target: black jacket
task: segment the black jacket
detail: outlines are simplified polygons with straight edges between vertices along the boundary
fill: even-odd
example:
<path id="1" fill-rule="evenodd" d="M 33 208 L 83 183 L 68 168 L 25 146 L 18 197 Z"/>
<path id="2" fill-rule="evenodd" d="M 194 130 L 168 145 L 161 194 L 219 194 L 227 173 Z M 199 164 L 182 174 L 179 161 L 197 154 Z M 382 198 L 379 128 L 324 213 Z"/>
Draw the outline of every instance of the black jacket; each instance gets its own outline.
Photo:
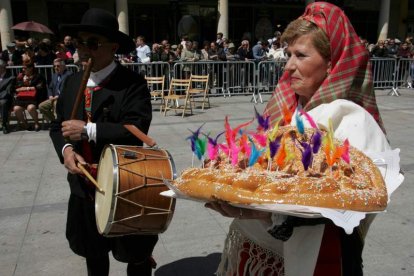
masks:
<path id="1" fill-rule="evenodd" d="M 92 150 L 94 163 L 99 163 L 100 156 L 104 146 L 108 144 L 131 145 L 141 146 L 142 142 L 130 133 L 123 125 L 126 124 L 133 124 L 145 133 L 147 133 L 152 119 L 152 113 L 151 100 L 145 79 L 141 76 L 118 64 L 108 82 L 104 85 L 102 89 L 94 92 L 92 100 L 92 122 L 96 123 L 97 139 L 97 143 L 90 142 Z M 61 123 L 70 118 L 77 93 L 79 89 L 83 73 L 82 71 L 68 77 L 64 83 L 62 91 L 58 99 L 57 106 L 57 119 L 51 124 L 50 136 L 61 162 L 63 163 L 62 149 L 67 142 L 62 135 L 61 130 Z M 72 193 L 82 197 L 86 195 L 85 187 L 82 183 L 83 179 L 76 175 L 68 174 L 68 179 Z M 76 119 L 84 120 L 84 101 L 78 109 Z M 82 155 L 81 142 L 71 142 L 75 150 Z"/>
<path id="2" fill-rule="evenodd" d="M 10 72 L 6 71 L 6 72 L 2 80 L 1 82 L 0 80 L 0 100 L 2 100 L 6 99 L 11 100 L 15 93 L 15 77 L 13 76 L 11 76 Z"/>

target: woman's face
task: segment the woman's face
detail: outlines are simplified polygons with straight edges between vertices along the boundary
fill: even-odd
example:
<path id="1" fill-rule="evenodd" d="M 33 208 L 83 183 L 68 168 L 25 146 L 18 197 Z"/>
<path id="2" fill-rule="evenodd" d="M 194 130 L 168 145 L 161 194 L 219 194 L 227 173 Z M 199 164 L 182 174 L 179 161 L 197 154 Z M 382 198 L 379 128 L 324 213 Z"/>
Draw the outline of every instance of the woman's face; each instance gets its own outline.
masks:
<path id="1" fill-rule="evenodd" d="M 330 61 L 323 58 L 314 46 L 312 42 L 312 34 L 308 35 L 305 35 L 298 38 L 293 43 L 288 46 L 287 51 L 289 58 L 285 67 L 285 71 L 287 71 L 291 80 L 291 87 L 304 104 L 310 99 L 320 86 L 330 70 Z"/>
<path id="2" fill-rule="evenodd" d="M 23 66 L 22 69 L 24 73 L 24 74 L 29 76 L 33 75 L 34 71 L 34 68 L 31 66 Z"/>

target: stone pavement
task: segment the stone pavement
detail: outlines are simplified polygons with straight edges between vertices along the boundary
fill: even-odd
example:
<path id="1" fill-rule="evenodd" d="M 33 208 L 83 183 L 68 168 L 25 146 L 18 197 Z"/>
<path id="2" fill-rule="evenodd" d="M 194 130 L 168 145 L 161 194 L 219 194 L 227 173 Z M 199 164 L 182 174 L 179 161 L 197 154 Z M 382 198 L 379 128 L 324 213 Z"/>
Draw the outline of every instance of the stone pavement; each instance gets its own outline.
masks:
<path id="1" fill-rule="evenodd" d="M 65 170 L 59 161 L 46 131 L 37 132 L 20 131 L 0 136 L 0 275 L 7 276 L 11 275 L 24 276 L 86 275 L 84 260 L 71 252 L 65 238 L 65 227 L 67 203 L 69 192 Z M 364 254 L 365 275 L 414 275 L 414 145 L 413 141 L 414 129 L 414 90 L 403 90 L 400 97 L 387 96 L 387 91 L 379 89 L 377 99 L 392 146 L 401 148 L 401 166 L 405 173 L 405 182 L 395 193 L 386 213 L 378 215 L 367 236 Z M 153 255 L 159 264 L 153 275 L 161 276 L 212 275 L 219 260 L 230 219 L 221 216 L 205 208 L 200 203 L 186 200 L 178 200 L 174 217 L 167 231 L 161 235 Z M 204 129 L 217 130 L 223 129 L 223 118 L 228 114 L 232 125 L 249 120 L 253 114 L 253 104 L 247 95 L 229 98 L 217 97 L 211 99 L 212 108 L 204 111 L 196 110 L 195 115 L 184 118 L 172 114 L 165 117 L 154 111 L 154 117 L 149 135 L 172 154 L 178 172 L 191 165 L 191 156 L 188 142 L 184 139 L 190 134 L 188 128 L 195 129 L 206 121 Z M 126 266 L 111 259 L 111 275 L 126 275 L 125 270 Z M 262 103 L 255 105 L 260 112 L 265 107 Z"/>

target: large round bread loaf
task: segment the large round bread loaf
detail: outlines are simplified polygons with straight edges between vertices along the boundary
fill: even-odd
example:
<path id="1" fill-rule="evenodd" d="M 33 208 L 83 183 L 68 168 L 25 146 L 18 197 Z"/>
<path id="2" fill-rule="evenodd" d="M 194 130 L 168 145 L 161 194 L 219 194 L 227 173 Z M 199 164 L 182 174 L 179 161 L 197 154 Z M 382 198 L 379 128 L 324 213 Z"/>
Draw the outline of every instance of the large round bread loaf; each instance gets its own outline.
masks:
<path id="1" fill-rule="evenodd" d="M 292 204 L 360 211 L 376 211 L 385 210 L 387 203 L 387 193 L 384 181 L 380 172 L 370 158 L 360 151 L 351 146 L 349 150 L 350 164 L 340 160 L 330 167 L 327 163 L 326 157 L 322 149 L 314 155 L 311 166 L 305 170 L 301 160 L 302 151 L 298 143 L 309 140 L 315 132 L 321 130 L 307 129 L 304 135 L 298 133 L 294 127 L 281 127 L 278 132 L 285 141 L 289 151 L 293 152 L 295 157 L 282 166 L 278 166 L 273 159 L 269 170 L 268 160 L 262 159 L 252 167 L 245 167 L 243 157 L 237 166 L 232 166 L 224 155 L 215 160 L 207 161 L 204 168 L 190 168 L 185 170 L 180 177 L 175 180 L 174 184 L 182 192 L 197 199 L 212 200 L 218 199 L 234 203 L 250 204 L 255 203 L 269 203 Z M 335 140 L 335 144 L 339 145 L 341 142 Z"/>

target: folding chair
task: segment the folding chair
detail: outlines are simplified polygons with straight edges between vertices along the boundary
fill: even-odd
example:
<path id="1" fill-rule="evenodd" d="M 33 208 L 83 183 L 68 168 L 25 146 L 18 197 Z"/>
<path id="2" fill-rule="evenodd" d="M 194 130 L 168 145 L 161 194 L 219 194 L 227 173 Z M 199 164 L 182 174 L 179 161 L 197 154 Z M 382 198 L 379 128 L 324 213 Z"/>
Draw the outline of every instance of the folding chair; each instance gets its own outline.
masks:
<path id="1" fill-rule="evenodd" d="M 191 79 L 177 79 L 173 78 L 171 81 L 168 95 L 164 97 L 164 115 L 165 117 L 168 110 L 174 110 L 177 114 L 177 110 L 182 112 L 182 117 L 184 117 L 187 110 L 188 110 L 187 105 L 192 115 L 192 109 L 191 104 L 189 100 L 189 91 Z M 183 101 L 182 105 L 179 101 Z"/>
<path id="2" fill-rule="evenodd" d="M 162 109 L 164 105 L 164 88 L 165 76 L 157 77 L 151 77 L 145 76 L 146 81 L 147 79 L 147 84 L 150 91 L 151 96 L 154 101 L 160 100 L 160 114 L 162 111 Z"/>
<path id="3" fill-rule="evenodd" d="M 210 108 L 209 96 L 208 97 L 209 85 L 209 75 L 191 75 L 191 83 L 189 91 L 190 101 L 194 106 L 195 109 L 195 103 L 201 103 L 202 105 L 202 110 L 204 110 L 205 104 L 206 103 L 207 103 L 209 108 Z M 200 100 L 196 99 L 201 97 L 194 97 L 196 96 L 200 96 L 203 98 Z"/>

